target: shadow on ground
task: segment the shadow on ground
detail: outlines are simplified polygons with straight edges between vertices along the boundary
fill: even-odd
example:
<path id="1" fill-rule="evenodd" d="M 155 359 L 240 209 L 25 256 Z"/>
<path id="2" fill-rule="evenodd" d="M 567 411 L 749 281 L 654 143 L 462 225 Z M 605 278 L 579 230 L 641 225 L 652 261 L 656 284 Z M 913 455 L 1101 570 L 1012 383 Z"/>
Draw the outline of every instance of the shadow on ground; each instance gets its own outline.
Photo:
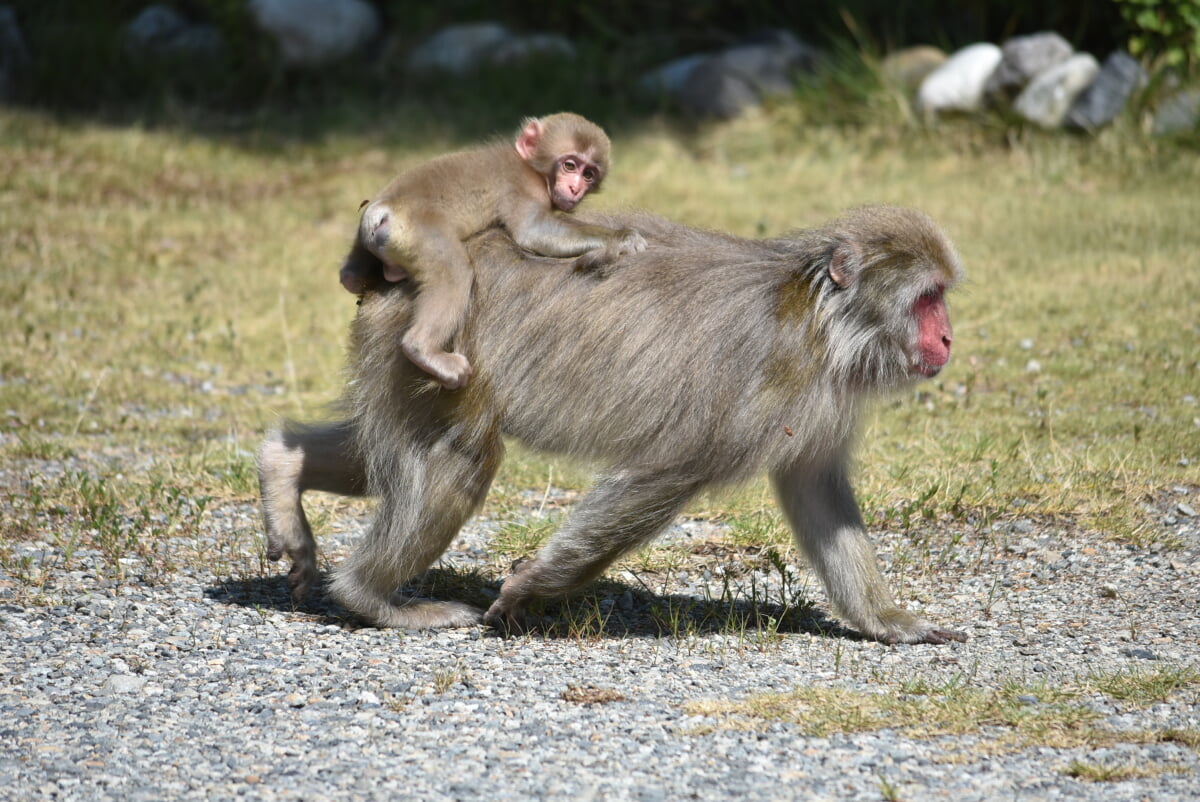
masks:
<path id="1" fill-rule="evenodd" d="M 657 594 L 642 587 L 610 579 L 602 579 L 590 584 L 584 592 L 562 601 L 549 601 L 530 610 L 527 620 L 528 631 L 548 638 L 588 639 L 634 637 L 682 637 L 720 634 L 756 638 L 798 633 L 855 639 L 860 637 L 821 612 L 811 602 L 789 607 L 774 602 L 724 598 L 708 599 L 683 594 Z M 284 574 L 267 578 L 227 579 L 204 590 L 207 597 L 224 604 L 310 616 L 318 623 L 355 629 L 368 625 L 326 596 L 323 586 L 298 603 L 292 601 Z M 500 582 L 477 572 L 434 568 L 404 590 L 416 596 L 461 601 L 485 609 L 497 595 Z M 505 633 L 490 628 L 491 633 L 502 638 Z"/>

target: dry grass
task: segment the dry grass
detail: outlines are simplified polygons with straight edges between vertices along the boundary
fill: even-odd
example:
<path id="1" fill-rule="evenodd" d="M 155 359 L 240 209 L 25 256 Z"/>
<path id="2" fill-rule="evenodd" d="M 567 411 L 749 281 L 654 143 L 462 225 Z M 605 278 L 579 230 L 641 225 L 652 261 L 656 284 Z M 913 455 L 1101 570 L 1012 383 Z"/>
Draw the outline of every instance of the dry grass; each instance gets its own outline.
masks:
<path id="1" fill-rule="evenodd" d="M 1195 696 L 1200 677 L 1194 669 L 1169 667 L 1139 674 L 1096 675 L 1072 687 L 1027 686 L 1011 685 L 993 689 L 973 687 L 956 681 L 932 688 L 917 681 L 869 692 L 835 687 L 800 687 L 788 692 L 756 695 L 742 701 L 713 700 L 690 703 L 684 707 L 690 715 L 704 717 L 705 723 L 692 723 L 690 731 L 700 734 L 717 728 L 760 730 L 778 721 L 793 725 L 803 734 L 818 737 L 894 728 L 907 738 L 969 737 L 971 754 L 995 754 L 1038 746 L 1059 749 L 1097 748 L 1120 743 L 1175 742 L 1195 747 L 1195 731 L 1119 731 L 1105 725 L 1100 714 L 1087 701 L 1098 694 L 1129 709 L 1142 709 L 1173 694 L 1189 693 Z M 1116 695 L 1111 690 L 1114 683 L 1127 691 Z M 1164 687 L 1172 688 L 1168 696 L 1161 695 Z"/>
<path id="2" fill-rule="evenodd" d="M 755 236 L 819 223 L 848 206 L 880 201 L 922 207 L 942 223 L 959 245 L 971 282 L 952 299 L 957 332 L 955 361 L 940 377 L 912 394 L 880 403 L 863 437 L 858 488 L 872 525 L 909 529 L 939 518 L 982 523 L 1012 514 L 1068 516 L 1107 535 L 1142 544 L 1163 537 L 1141 509 L 1144 495 L 1167 486 L 1196 484 L 1200 450 L 1200 322 L 1196 318 L 1200 159 L 1192 152 L 1117 127 L 1094 139 L 1000 132 L 967 124 L 936 130 L 815 124 L 798 103 L 699 131 L 682 132 L 655 120 L 615 133 L 618 165 L 597 206 L 646 206 L 690 223 Z M 390 147 L 377 132 L 404 121 L 382 117 L 378 127 L 305 142 L 258 130 L 235 138 L 56 121 L 34 113 L 0 109 L 0 299 L 12 312 L 0 321 L 0 467 L 9 477 L 4 538 L 20 537 L 34 513 L 23 495 L 45 465 L 66 460 L 116 482 L 118 506 L 131 507 L 153 483 L 218 503 L 255 498 L 251 455 L 266 427 L 280 416 L 320 417 L 339 389 L 346 328 L 356 305 L 334 280 L 362 199 L 402 166 L 462 142 L 427 138 L 420 152 Z M 691 513 L 734 521 L 734 537 L 783 545 L 787 538 L 762 484 L 729 495 L 701 498 Z M 502 510 L 555 487 L 580 488 L 588 472 L 515 451 L 495 486 L 490 509 Z M 65 506 L 80 488 L 63 486 Z"/>

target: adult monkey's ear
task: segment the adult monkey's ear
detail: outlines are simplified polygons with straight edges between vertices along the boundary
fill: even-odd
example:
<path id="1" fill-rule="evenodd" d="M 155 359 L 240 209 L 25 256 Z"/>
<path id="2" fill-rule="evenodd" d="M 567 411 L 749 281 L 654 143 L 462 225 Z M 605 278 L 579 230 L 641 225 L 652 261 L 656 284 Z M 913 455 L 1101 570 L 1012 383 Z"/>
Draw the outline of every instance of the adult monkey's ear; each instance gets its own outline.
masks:
<path id="1" fill-rule="evenodd" d="M 828 275 L 835 285 L 842 289 L 849 287 L 857 278 L 861 269 L 861 251 L 856 243 L 844 241 L 839 241 L 835 245 L 829 259 L 827 270 Z"/>

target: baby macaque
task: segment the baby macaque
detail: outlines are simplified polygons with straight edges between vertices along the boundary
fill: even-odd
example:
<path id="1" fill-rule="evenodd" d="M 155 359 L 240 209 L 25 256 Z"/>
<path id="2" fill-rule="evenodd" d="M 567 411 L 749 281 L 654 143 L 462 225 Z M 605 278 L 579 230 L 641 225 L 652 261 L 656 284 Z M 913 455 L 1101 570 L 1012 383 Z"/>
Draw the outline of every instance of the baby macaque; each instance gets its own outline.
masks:
<path id="1" fill-rule="evenodd" d="M 450 349 L 466 317 L 473 278 L 472 268 L 462 241 L 500 222 L 519 246 L 542 256 L 580 257 L 579 266 L 595 266 L 646 248 L 645 239 L 631 228 L 613 229 L 583 223 L 563 213 L 571 212 L 589 192 L 598 189 L 610 165 L 610 142 L 603 129 L 577 114 L 562 113 L 526 120 L 513 145 L 504 142 L 440 157 L 397 176 L 363 211 L 356 239 L 339 276 L 346 290 L 360 294 L 374 287 L 381 279 L 391 282 L 412 278 L 418 290 L 412 320 L 400 343 L 407 358 L 449 390 L 464 387 L 474 371 L 465 356 Z"/>

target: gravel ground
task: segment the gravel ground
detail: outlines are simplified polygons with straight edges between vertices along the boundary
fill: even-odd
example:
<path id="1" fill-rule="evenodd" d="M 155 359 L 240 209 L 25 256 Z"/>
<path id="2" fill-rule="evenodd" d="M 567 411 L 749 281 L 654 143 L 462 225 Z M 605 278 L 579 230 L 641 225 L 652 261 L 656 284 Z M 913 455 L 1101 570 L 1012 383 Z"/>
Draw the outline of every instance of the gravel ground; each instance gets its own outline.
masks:
<path id="1" fill-rule="evenodd" d="M 1200 625 L 1195 614 L 1200 570 L 1200 497 L 1194 488 L 1168 488 L 1150 504 L 1154 521 L 1183 545 L 1169 550 L 1137 550 L 1055 523 L 1016 518 L 987 533 L 964 531 L 954 558 L 941 572 L 902 571 L 892 563 L 905 542 L 898 533 L 876 533 L 889 578 L 907 604 L 942 624 L 969 630 L 966 644 L 888 647 L 821 630 L 826 601 L 810 580 L 804 587 L 815 609 L 779 632 L 700 625 L 667 637 L 653 632 L 654 611 L 733 586 L 741 596 L 778 594 L 779 571 L 751 560 L 739 571 L 711 542 L 711 525 L 683 521 L 667 535 L 688 558 L 668 571 L 641 570 L 634 561 L 613 572 L 589 601 L 609 617 L 603 632 L 536 634 L 506 639 L 481 629 L 428 632 L 385 631 L 359 627 L 319 600 L 295 610 L 287 601 L 281 565 L 260 566 L 260 524 L 252 505 L 211 509 L 204 530 L 214 557 L 177 570 L 166 583 L 106 579 L 98 555 L 77 554 L 65 570 L 51 539 L 15 544 L 41 585 L 0 572 L 0 800 L 142 800 L 185 799 L 389 800 L 1024 799 L 1167 800 L 1200 797 L 1200 751 L 1176 741 L 1135 738 L 1099 748 L 1001 747 L 1002 726 L 963 736 L 920 738 L 892 729 L 815 737 L 786 721 L 740 726 L 728 717 L 698 713 L 689 704 L 813 686 L 895 694 L 903 681 L 960 682 L 992 690 L 1009 683 L 1056 688 L 1092 673 L 1200 667 Z M 1087 700 L 1107 727 L 1126 733 L 1200 728 L 1195 685 L 1156 703 L 1130 704 L 1095 694 Z M 478 521 L 462 534 L 446 557 L 453 578 L 478 565 L 489 521 Z M 1068 775 L 1073 760 L 1101 766 L 1137 766 L 1146 777 L 1091 783 Z M 361 516 L 335 516 L 321 545 L 335 557 L 362 530 Z"/>

